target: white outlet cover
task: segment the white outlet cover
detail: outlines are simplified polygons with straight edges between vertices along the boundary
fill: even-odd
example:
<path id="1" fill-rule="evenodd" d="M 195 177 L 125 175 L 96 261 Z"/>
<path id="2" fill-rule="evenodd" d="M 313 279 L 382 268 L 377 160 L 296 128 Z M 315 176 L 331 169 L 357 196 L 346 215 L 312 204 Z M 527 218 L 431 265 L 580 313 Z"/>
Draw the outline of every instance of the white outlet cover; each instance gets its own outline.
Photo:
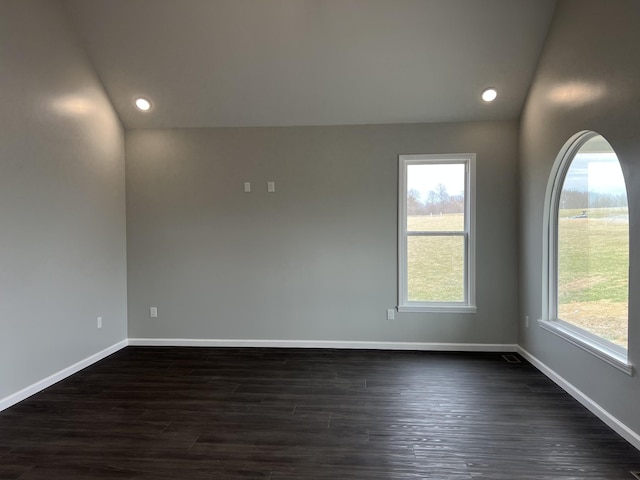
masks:
<path id="1" fill-rule="evenodd" d="M 157 307 L 150 307 L 149 313 L 150 311 L 150 317 L 153 318 L 157 318 L 158 316 L 158 311 Z"/>
<path id="2" fill-rule="evenodd" d="M 97 328 L 100 329 L 102 328 L 102 316 L 98 316 L 97 319 Z"/>

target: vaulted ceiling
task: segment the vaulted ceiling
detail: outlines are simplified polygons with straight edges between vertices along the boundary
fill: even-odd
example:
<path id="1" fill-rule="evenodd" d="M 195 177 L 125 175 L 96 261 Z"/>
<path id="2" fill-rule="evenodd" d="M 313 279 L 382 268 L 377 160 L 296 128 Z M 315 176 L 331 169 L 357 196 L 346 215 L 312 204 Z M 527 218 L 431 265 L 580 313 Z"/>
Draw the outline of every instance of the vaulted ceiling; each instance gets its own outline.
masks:
<path id="1" fill-rule="evenodd" d="M 122 121 L 127 128 L 362 124 L 507 119 L 519 117 L 553 13 L 556 0 L 63 0 L 92 62 Z M 479 99 L 483 89 L 490 86 L 498 88 L 499 98 L 489 105 Z M 134 99 L 140 95 L 151 100 L 153 108 L 145 114 L 135 108 Z"/>

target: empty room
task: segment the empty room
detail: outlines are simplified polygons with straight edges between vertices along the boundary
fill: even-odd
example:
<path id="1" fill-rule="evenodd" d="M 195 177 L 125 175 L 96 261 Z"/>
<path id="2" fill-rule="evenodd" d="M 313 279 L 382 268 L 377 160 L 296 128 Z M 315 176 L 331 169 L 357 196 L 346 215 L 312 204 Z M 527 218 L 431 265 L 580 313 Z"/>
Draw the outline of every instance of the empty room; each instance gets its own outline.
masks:
<path id="1" fill-rule="evenodd" d="M 640 480 L 640 185 L 640 1 L 629 0 L 0 0 L 0 479 L 368 479 L 603 479 Z"/>

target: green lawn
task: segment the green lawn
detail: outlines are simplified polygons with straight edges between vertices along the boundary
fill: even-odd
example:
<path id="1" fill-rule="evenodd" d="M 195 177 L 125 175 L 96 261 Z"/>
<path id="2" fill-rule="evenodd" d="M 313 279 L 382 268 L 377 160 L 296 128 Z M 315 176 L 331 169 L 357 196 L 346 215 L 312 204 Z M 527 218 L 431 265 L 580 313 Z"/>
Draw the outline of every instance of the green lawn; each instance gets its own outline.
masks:
<path id="1" fill-rule="evenodd" d="M 459 236 L 451 237 L 446 236 L 432 237 L 409 236 L 408 241 L 408 292 L 410 301 L 441 301 L 445 302 L 464 301 L 464 238 Z M 408 231 L 459 231 L 463 229 L 464 218 L 462 214 L 453 214 L 440 216 L 408 216 Z"/>
<path id="2" fill-rule="evenodd" d="M 559 266 L 558 311 L 559 317 L 626 348 L 627 344 L 628 298 L 628 220 L 625 221 L 626 209 L 589 209 L 587 218 L 569 218 L 582 212 L 575 210 L 561 210 L 558 228 Z"/>
<path id="3" fill-rule="evenodd" d="M 628 288 L 628 220 L 624 221 L 627 209 L 589 209 L 587 218 L 569 218 L 581 214 L 583 210 L 561 210 L 559 225 L 559 316 L 565 320 L 627 348 Z M 408 237 L 408 283 L 409 301 L 462 301 L 464 296 L 464 250 L 462 237 Z M 463 229 L 463 214 L 437 216 L 409 216 L 407 220 L 409 231 L 459 231 Z"/>

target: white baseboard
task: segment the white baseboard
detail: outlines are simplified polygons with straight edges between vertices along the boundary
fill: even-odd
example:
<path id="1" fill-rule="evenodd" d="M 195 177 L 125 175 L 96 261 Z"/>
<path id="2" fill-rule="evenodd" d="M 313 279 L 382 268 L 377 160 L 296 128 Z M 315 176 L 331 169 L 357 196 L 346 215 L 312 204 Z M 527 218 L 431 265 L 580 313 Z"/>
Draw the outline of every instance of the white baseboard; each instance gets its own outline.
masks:
<path id="1" fill-rule="evenodd" d="M 197 339 L 167 338 L 129 338 L 129 346 L 170 346 L 193 347 L 254 347 L 277 348 L 314 348 L 337 349 L 360 349 L 393 350 L 445 351 L 486 352 L 517 352 L 517 344 L 487 344 L 443 343 L 397 342 L 360 341 L 302 340 L 262 340 L 240 339 Z"/>
<path id="2" fill-rule="evenodd" d="M 628 427 L 607 411 L 588 396 L 523 348 L 518 346 L 516 351 L 548 377 L 600 419 L 612 429 L 636 448 L 640 450 L 640 435 Z"/>
<path id="3" fill-rule="evenodd" d="M 0 399 L 0 412 L 33 395 L 87 367 L 112 354 L 128 345 L 128 340 L 125 339 L 66 368 L 43 379 L 15 393 L 4 398 Z"/>

